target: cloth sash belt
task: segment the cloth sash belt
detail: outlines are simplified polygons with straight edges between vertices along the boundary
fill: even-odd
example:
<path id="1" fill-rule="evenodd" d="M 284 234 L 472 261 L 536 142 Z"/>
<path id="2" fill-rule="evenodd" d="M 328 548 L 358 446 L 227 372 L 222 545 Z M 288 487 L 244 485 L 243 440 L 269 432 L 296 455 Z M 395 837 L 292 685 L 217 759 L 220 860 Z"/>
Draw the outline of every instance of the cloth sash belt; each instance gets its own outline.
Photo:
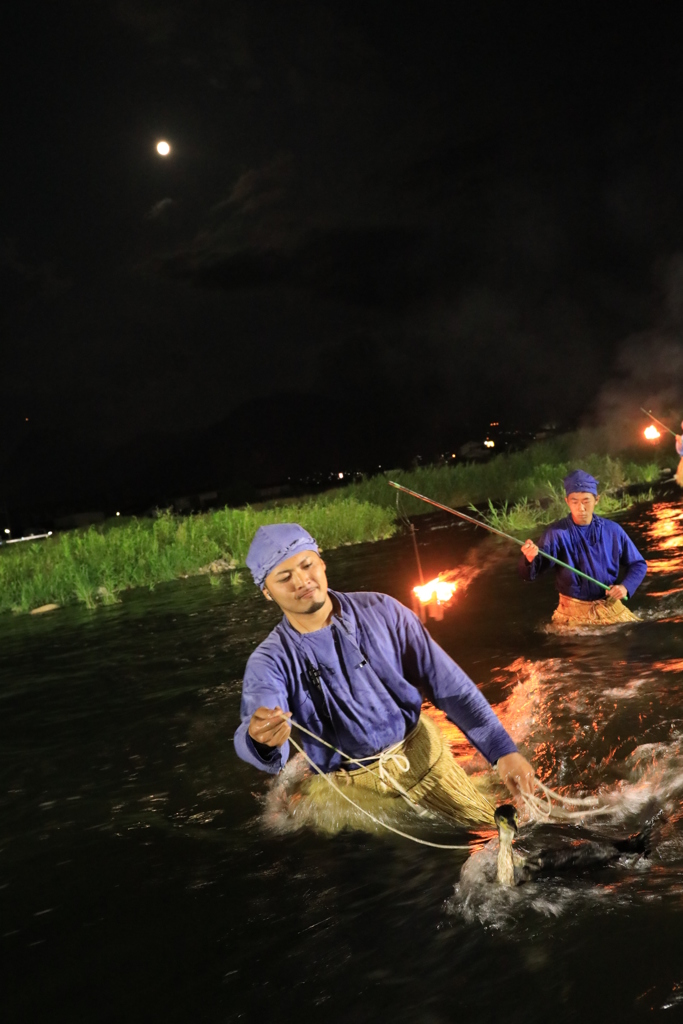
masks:
<path id="1" fill-rule="evenodd" d="M 358 796 L 368 791 L 390 800 L 401 798 L 417 810 L 435 812 L 459 824 L 468 825 L 493 824 L 494 807 L 455 760 L 447 740 L 435 722 L 422 713 L 414 730 L 402 741 L 389 748 L 358 769 L 337 771 L 331 775 L 337 785 L 357 790 Z M 329 800 L 330 788 L 322 777 L 313 776 L 306 779 L 302 785 L 302 795 L 319 800 Z M 356 798 L 350 790 L 349 796 Z"/>
<path id="2" fill-rule="evenodd" d="M 591 601 L 585 601 L 573 598 L 560 594 L 558 605 L 553 615 L 552 620 L 554 624 L 563 626 L 604 625 L 641 621 L 638 617 L 619 600 L 614 601 L 603 599 Z"/>

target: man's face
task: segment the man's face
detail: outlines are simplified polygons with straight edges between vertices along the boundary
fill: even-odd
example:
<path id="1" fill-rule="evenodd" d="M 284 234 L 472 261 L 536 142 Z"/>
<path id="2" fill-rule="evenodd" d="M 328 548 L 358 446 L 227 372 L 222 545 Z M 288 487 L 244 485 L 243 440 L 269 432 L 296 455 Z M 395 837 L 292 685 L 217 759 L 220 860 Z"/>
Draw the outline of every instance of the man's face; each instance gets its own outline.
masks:
<path id="1" fill-rule="evenodd" d="M 571 513 L 573 521 L 578 525 L 589 525 L 592 520 L 594 510 L 599 500 L 599 496 L 596 496 L 589 492 L 572 492 L 565 499 Z"/>
<path id="2" fill-rule="evenodd" d="M 266 597 L 270 596 L 283 611 L 298 615 L 313 614 L 322 608 L 327 598 L 328 587 L 324 563 L 317 552 L 305 551 L 296 554 L 280 564 L 266 577 L 264 591 Z"/>

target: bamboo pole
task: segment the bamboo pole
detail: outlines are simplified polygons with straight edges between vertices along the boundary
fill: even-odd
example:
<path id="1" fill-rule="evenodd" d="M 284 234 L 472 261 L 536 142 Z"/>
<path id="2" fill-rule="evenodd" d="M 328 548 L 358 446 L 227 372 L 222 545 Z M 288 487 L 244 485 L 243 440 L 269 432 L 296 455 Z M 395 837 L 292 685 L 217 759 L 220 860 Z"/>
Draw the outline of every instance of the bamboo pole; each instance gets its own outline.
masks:
<path id="1" fill-rule="evenodd" d="M 463 513 L 392 481 L 388 481 L 390 486 L 406 494 L 423 501 L 464 520 L 512 542 L 521 547 L 524 542 L 515 537 Z M 610 590 L 609 586 L 563 561 L 553 556 L 539 548 L 539 554 L 551 561 L 592 582 L 606 591 Z"/>

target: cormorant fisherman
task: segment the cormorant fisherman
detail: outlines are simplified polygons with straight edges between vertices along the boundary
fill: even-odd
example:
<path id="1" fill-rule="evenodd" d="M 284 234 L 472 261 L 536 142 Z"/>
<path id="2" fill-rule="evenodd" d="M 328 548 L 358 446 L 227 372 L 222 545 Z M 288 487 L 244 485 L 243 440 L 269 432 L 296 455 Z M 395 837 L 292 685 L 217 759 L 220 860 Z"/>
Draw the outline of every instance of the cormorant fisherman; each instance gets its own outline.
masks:
<path id="1" fill-rule="evenodd" d="M 331 749 L 301 732 L 297 737 L 309 757 L 347 793 L 372 790 L 380 800 L 400 797 L 463 824 L 493 823 L 494 808 L 455 761 L 445 737 L 432 719 L 420 712 L 425 697 L 442 710 L 498 772 L 512 794 L 531 792 L 535 782 L 533 771 L 472 680 L 432 639 L 415 614 L 390 596 L 373 592 L 344 593 L 328 590 L 325 566 L 315 540 L 298 524 L 278 524 L 258 529 L 246 560 L 258 588 L 284 612 L 281 621 L 251 655 L 244 674 L 240 725 L 235 734 L 235 750 L 242 759 L 272 775 L 281 772 L 289 755 L 290 718 L 337 749 Z M 324 777 L 313 774 L 302 782 L 302 796 L 319 805 L 332 795 Z"/>
<path id="2" fill-rule="evenodd" d="M 551 567 L 555 567 L 555 580 L 559 595 L 559 604 L 553 615 L 553 623 L 565 626 L 610 624 L 639 620 L 622 602 L 624 598 L 632 596 L 646 574 L 647 564 L 621 526 L 594 513 L 600 499 L 596 478 L 581 470 L 574 470 L 563 480 L 570 516 L 549 525 L 541 536 L 538 547 L 530 538 L 523 544 L 518 573 L 523 580 L 532 581 Z M 556 566 L 539 553 L 539 548 L 609 586 L 606 592 L 594 583 L 562 567 Z"/>

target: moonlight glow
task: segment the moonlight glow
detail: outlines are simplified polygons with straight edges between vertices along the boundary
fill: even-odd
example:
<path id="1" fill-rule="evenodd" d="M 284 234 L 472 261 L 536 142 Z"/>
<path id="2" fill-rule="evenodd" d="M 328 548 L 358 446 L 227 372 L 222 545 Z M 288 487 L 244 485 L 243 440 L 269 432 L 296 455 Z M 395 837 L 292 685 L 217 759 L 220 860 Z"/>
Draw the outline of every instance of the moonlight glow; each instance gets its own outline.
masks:
<path id="1" fill-rule="evenodd" d="M 157 143 L 156 148 L 157 153 L 162 156 L 167 156 L 170 154 L 171 148 L 167 141 L 162 140 Z"/>

